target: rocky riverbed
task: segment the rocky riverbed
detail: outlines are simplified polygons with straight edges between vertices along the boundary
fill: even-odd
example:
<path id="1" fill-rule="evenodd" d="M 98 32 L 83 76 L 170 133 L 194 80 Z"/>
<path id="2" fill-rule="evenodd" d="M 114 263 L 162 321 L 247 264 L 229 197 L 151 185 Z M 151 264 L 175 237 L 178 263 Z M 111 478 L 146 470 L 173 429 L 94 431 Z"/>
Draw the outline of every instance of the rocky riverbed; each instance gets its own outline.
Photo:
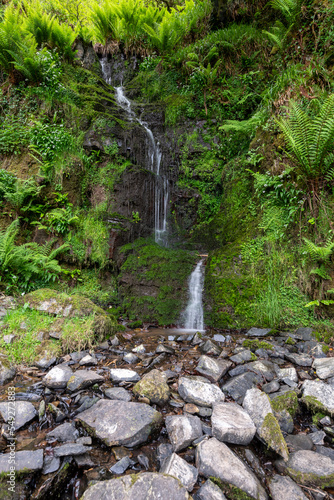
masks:
<path id="1" fill-rule="evenodd" d="M 314 339 L 310 328 L 301 328 L 294 332 L 271 335 L 271 331 L 253 328 L 247 332 L 209 332 L 203 334 L 153 329 L 145 330 L 128 330 L 111 337 L 92 352 L 74 352 L 63 357 L 46 359 L 32 367 L 18 366 L 14 369 L 3 362 L 0 374 L 2 382 L 0 412 L 3 422 L 0 444 L 1 498 L 70 499 L 82 498 L 86 500 L 103 498 L 128 499 L 182 499 L 193 498 L 198 500 L 239 499 L 317 499 L 334 498 L 334 358 L 325 346 Z M 15 406 L 15 493 L 7 490 L 12 431 L 7 423 Z M 15 403 L 9 406 L 8 395 L 15 386 Z"/>

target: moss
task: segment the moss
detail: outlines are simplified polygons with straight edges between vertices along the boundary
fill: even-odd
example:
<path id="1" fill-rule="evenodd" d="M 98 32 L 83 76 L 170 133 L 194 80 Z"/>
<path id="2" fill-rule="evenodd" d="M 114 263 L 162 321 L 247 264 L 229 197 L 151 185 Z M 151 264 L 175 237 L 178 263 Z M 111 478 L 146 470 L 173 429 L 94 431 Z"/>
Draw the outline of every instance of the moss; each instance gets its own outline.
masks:
<path id="1" fill-rule="evenodd" d="M 248 348 L 253 351 L 257 350 L 258 349 L 267 349 L 272 350 L 274 349 L 273 345 L 265 341 L 260 341 L 257 339 L 252 340 L 250 339 L 245 339 L 242 345 L 247 348 Z"/>
<path id="2" fill-rule="evenodd" d="M 287 445 L 284 439 L 280 428 L 277 420 L 272 413 L 268 413 L 265 418 L 259 433 L 261 437 L 265 440 L 269 448 L 273 449 L 277 453 L 282 456 L 284 460 L 288 460 L 289 454 Z"/>
<path id="3" fill-rule="evenodd" d="M 277 412 L 279 412 L 285 409 L 293 418 L 297 412 L 299 407 L 298 403 L 298 399 L 297 395 L 295 391 L 288 391 L 275 397 L 271 400 L 271 405 L 273 409 Z"/>

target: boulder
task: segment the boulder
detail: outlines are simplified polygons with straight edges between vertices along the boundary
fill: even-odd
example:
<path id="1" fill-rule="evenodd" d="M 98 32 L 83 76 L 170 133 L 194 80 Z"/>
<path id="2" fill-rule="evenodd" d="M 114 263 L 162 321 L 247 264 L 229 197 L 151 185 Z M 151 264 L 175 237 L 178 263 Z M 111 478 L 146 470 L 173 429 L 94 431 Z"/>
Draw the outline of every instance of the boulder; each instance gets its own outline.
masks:
<path id="1" fill-rule="evenodd" d="M 226 445 L 215 438 L 210 439 L 202 442 L 197 446 L 196 457 L 196 465 L 200 474 L 208 478 L 213 477 L 218 478 L 221 482 L 232 486 L 236 489 L 240 490 L 239 495 L 242 499 L 242 492 L 257 500 L 265 500 L 268 498 L 266 493 L 259 481 L 253 473 Z"/>
<path id="2" fill-rule="evenodd" d="M 147 404 L 127 402 L 116 400 L 100 400 L 91 408 L 83 412 L 78 416 L 78 420 L 91 435 L 99 439 L 108 446 L 122 446 L 133 447 L 146 442 L 149 436 L 161 427 L 162 423 L 162 415 Z"/>
<path id="3" fill-rule="evenodd" d="M 190 497 L 185 487 L 175 478 L 165 474 L 145 472 L 140 474 L 127 475 L 119 478 L 106 481 L 101 481 L 88 488 L 82 497 L 82 500 L 95 500 L 99 499 L 128 500 L 190 500 Z"/>
<path id="4" fill-rule="evenodd" d="M 169 387 L 167 383 L 167 379 L 166 375 L 158 370 L 155 369 L 144 375 L 142 379 L 133 387 L 133 393 L 138 396 L 142 396 L 146 397 L 153 403 L 157 404 L 161 406 L 165 404 L 169 400 L 170 392 Z"/>
<path id="5" fill-rule="evenodd" d="M 214 437 L 221 441 L 235 444 L 246 445 L 251 442 L 256 432 L 256 428 L 248 413 L 241 407 L 237 404 L 233 403 L 215 403 L 213 406 L 213 411 L 211 419 L 212 425 L 212 432 Z"/>

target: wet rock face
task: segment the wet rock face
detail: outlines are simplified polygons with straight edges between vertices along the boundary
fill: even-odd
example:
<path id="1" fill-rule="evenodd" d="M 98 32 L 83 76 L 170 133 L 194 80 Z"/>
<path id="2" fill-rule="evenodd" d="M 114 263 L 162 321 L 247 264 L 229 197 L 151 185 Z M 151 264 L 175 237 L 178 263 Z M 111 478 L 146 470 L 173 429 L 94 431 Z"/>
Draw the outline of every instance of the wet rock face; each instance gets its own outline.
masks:
<path id="1" fill-rule="evenodd" d="M 185 487 L 181 485 L 179 481 L 175 478 L 164 474 L 152 473 L 143 473 L 139 475 L 127 476 L 98 483 L 90 487 L 83 495 L 82 500 L 95 500 L 98 498 L 112 498 L 116 500 L 147 500 L 189 500 L 190 497 Z"/>
<path id="2" fill-rule="evenodd" d="M 158 430 L 162 423 L 162 415 L 146 404 L 138 403 L 129 403 L 121 401 L 101 400 L 92 407 L 79 415 L 78 420 L 93 436 L 99 439 L 108 446 L 137 446 L 146 441 L 151 434 Z"/>

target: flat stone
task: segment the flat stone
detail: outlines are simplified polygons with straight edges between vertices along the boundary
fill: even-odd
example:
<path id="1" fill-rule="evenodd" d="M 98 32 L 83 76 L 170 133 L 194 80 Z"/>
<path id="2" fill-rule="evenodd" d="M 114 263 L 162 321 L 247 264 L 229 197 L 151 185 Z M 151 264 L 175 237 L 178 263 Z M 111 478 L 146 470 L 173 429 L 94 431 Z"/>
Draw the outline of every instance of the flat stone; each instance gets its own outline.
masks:
<path id="1" fill-rule="evenodd" d="M 88 354 L 89 355 L 84 356 L 79 362 L 79 365 L 82 366 L 86 365 L 89 366 L 97 365 L 98 362 L 96 358 Z"/>
<path id="2" fill-rule="evenodd" d="M 137 382 L 140 378 L 140 377 L 135 371 L 128 369 L 114 368 L 116 369 L 110 369 L 110 375 L 111 379 L 115 382 L 119 382 L 123 381 L 128 382 Z"/>
<path id="3" fill-rule="evenodd" d="M 273 500 L 308 500 L 304 494 L 302 490 L 290 477 L 286 476 L 275 475 L 270 479 L 269 486 L 270 492 Z"/>
<path id="4" fill-rule="evenodd" d="M 306 380 L 303 382 L 302 389 L 303 393 L 302 400 L 305 404 L 313 410 L 320 411 L 326 413 L 330 416 L 334 416 L 334 387 L 321 381 L 313 380 Z"/>
<path id="5" fill-rule="evenodd" d="M 105 378 L 93 371 L 87 370 L 77 370 L 70 378 L 67 384 L 67 389 L 71 392 L 75 392 L 88 387 L 97 383 L 103 383 Z"/>
<path id="6" fill-rule="evenodd" d="M 309 435 L 303 434 L 297 434 L 295 435 L 290 435 L 286 436 L 286 442 L 288 446 L 290 452 L 293 452 L 301 450 L 312 450 L 313 446 L 313 443 Z"/>
<path id="7" fill-rule="evenodd" d="M 195 498 L 197 500 L 227 500 L 221 489 L 214 483 L 209 479 L 204 483 L 204 484 L 198 491 Z"/>
<path id="8" fill-rule="evenodd" d="M 312 451 L 302 450 L 291 454 L 287 464 L 287 472 L 294 480 L 300 484 L 311 485 L 315 485 L 321 488 L 332 487 L 334 486 L 334 461 L 328 457 Z"/>
<path id="9" fill-rule="evenodd" d="M 326 379 L 330 377 L 334 376 L 334 357 L 329 357 L 331 358 L 319 358 L 315 359 L 312 366 L 315 370 L 318 377 L 322 379 Z"/>
<path id="10" fill-rule="evenodd" d="M 296 383 L 298 382 L 298 376 L 295 368 L 294 367 L 282 368 L 277 367 L 276 371 L 278 380 L 279 379 L 280 380 L 286 381 L 284 380 L 289 379 L 292 381 Z"/>
<path id="11" fill-rule="evenodd" d="M 30 422 L 37 416 L 37 412 L 34 406 L 30 402 L 24 401 L 19 401 L 11 402 L 7 401 L 0 404 L 0 413 L 4 421 L 10 425 L 14 425 L 15 431 L 23 427 Z M 12 418 L 14 418 L 13 423 L 11 421 Z"/>
<path id="12" fill-rule="evenodd" d="M 252 337 L 264 337 L 270 334 L 270 333 L 272 329 L 264 329 L 253 327 L 246 333 L 247 336 Z"/>
<path id="13" fill-rule="evenodd" d="M 262 377 L 254 373 L 250 372 L 246 372 L 229 380 L 226 384 L 222 386 L 222 390 L 234 399 L 237 403 L 242 404 L 246 393 L 249 389 L 258 384 L 262 383 Z"/>
<path id="14" fill-rule="evenodd" d="M 230 484 L 238 488 L 253 498 L 259 500 L 265 500 L 268 498 L 266 493 L 259 481 L 253 473 L 226 445 L 215 438 L 210 439 L 202 442 L 197 446 L 196 457 L 196 465 L 200 474 L 207 478 L 215 477 L 224 483 Z"/>
<path id="15" fill-rule="evenodd" d="M 73 374 L 73 373 L 70 367 L 66 365 L 57 365 L 50 370 L 43 379 L 44 385 L 50 389 L 62 389 L 66 387 L 67 383 Z"/>
<path id="16" fill-rule="evenodd" d="M 178 390 L 179 394 L 184 401 L 198 405 L 206 407 L 211 407 L 214 402 L 224 401 L 225 397 L 222 391 L 216 386 L 212 384 L 202 381 L 199 377 L 182 377 L 179 379 Z"/>
<path id="17" fill-rule="evenodd" d="M 287 460 L 289 455 L 287 445 L 284 439 L 278 423 L 273 413 L 271 406 L 269 397 L 263 392 L 256 388 L 252 388 L 247 391 L 243 403 L 243 408 L 248 412 L 256 427 L 258 436 L 262 440 L 272 449 L 277 453 L 282 456 L 284 460 Z"/>
<path id="18" fill-rule="evenodd" d="M 177 415 L 173 416 L 166 416 L 165 423 L 169 438 L 175 452 L 182 450 L 188 447 L 195 440 L 202 436 L 202 425 L 201 421 L 198 417 L 194 416 L 186 415 Z"/>
<path id="19" fill-rule="evenodd" d="M 285 353 L 285 358 L 289 361 L 299 366 L 308 367 L 312 366 L 312 358 L 306 355 L 307 354 Z"/>
<path id="20" fill-rule="evenodd" d="M 235 444 L 246 445 L 251 442 L 256 432 L 256 428 L 248 413 L 240 406 L 234 403 L 215 403 L 213 406 L 213 411 L 211 419 L 213 436 L 221 441 Z"/>
<path id="21" fill-rule="evenodd" d="M 60 442 L 65 442 L 74 441 L 79 437 L 79 433 L 75 426 L 73 422 L 67 422 L 57 427 L 51 431 L 46 435 L 46 439 L 51 440 L 49 439 L 54 439 Z"/>
<path id="22" fill-rule="evenodd" d="M 108 399 L 115 400 L 119 400 L 123 401 L 128 402 L 131 400 L 131 394 L 125 389 L 121 387 L 112 387 L 114 388 L 109 388 L 105 390 L 105 395 Z"/>
<path id="23" fill-rule="evenodd" d="M 81 455 L 91 450 L 93 448 L 85 446 L 79 443 L 69 443 L 61 446 L 57 447 L 54 448 L 54 452 L 55 456 L 59 458 L 61 457 L 72 456 Z"/>
<path id="24" fill-rule="evenodd" d="M 85 411 L 78 416 L 78 420 L 91 435 L 99 439 L 108 446 L 122 446 L 133 447 L 145 442 L 152 433 L 160 428 L 162 423 L 162 415 L 151 407 L 142 403 L 136 403 L 113 400 L 100 400 L 91 408 Z"/>
<path id="25" fill-rule="evenodd" d="M 231 361 L 236 364 L 242 364 L 246 362 L 248 362 L 254 359 L 254 356 L 253 354 L 250 350 L 246 350 L 246 349 L 235 354 L 229 358 L 230 360 Z"/>
<path id="26" fill-rule="evenodd" d="M 144 472 L 140 474 L 128 475 L 119 478 L 106 481 L 100 481 L 87 489 L 83 495 L 81 500 L 95 500 L 100 499 L 125 500 L 191 500 L 189 494 L 184 486 L 174 477 L 157 473 Z"/>
<path id="27" fill-rule="evenodd" d="M 218 358 L 218 359 L 211 358 L 205 355 L 204 355 L 199 358 L 198 366 L 197 364 L 196 371 L 199 373 L 207 377 L 214 382 L 218 382 L 227 372 L 232 365 L 230 361 L 223 359 Z"/>
<path id="28" fill-rule="evenodd" d="M 44 450 L 40 449 L 35 451 L 19 451 L 15 453 L 15 473 L 28 473 L 34 471 L 41 470 L 43 467 L 43 451 Z M 0 455 L 0 473 L 10 472 L 10 467 L 14 466 L 10 460 L 10 453 L 7 453 Z"/>
<path id="29" fill-rule="evenodd" d="M 177 454 L 173 453 L 173 454 L 164 460 L 160 469 L 160 473 L 167 474 L 172 476 L 178 479 L 189 492 L 191 492 L 197 480 L 198 474 L 197 469 L 193 466 L 189 464 Z"/>
<path id="30" fill-rule="evenodd" d="M 154 369 L 143 376 L 143 377 L 133 388 L 133 393 L 138 396 L 143 396 L 148 398 L 151 402 L 162 406 L 168 401 L 170 396 L 170 392 L 169 387 L 167 383 L 167 378 L 165 374 L 158 370 Z"/>

